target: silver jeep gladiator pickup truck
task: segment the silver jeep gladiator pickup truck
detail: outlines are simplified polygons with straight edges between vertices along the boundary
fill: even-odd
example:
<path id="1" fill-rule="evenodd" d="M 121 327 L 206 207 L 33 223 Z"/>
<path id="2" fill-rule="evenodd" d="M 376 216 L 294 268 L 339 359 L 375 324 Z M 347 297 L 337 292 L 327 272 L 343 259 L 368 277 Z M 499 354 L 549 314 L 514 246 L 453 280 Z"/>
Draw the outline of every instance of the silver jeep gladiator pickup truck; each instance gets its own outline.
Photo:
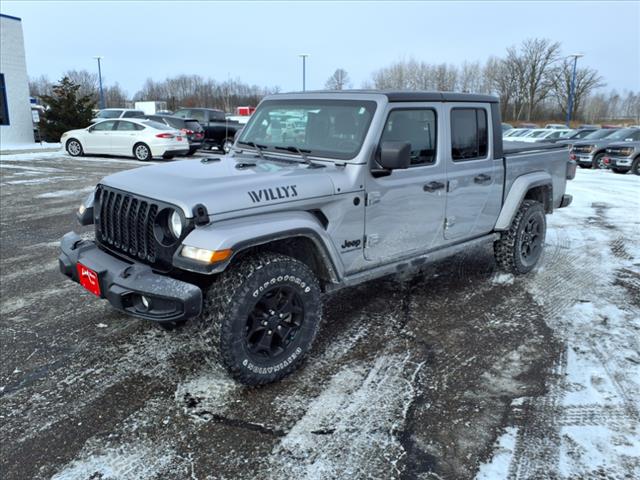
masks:
<path id="1" fill-rule="evenodd" d="M 95 241 L 88 240 L 71 231 L 62 240 L 59 261 L 61 272 L 128 315 L 160 322 L 182 322 L 192 317 L 212 354 L 239 381 L 252 386 L 275 381 L 297 368 L 313 342 L 321 320 L 321 293 L 395 273 L 412 270 L 479 244 L 493 243 L 497 265 L 516 274 L 532 271 L 545 247 L 546 215 L 571 203 L 571 197 L 565 194 L 566 180 L 574 177 L 576 168 L 565 147 L 550 145 L 503 146 L 499 103 L 494 96 L 431 92 L 347 91 L 271 95 L 262 101 L 228 156 L 181 161 L 120 172 L 104 178 L 77 211 L 80 225 L 94 225 Z"/>

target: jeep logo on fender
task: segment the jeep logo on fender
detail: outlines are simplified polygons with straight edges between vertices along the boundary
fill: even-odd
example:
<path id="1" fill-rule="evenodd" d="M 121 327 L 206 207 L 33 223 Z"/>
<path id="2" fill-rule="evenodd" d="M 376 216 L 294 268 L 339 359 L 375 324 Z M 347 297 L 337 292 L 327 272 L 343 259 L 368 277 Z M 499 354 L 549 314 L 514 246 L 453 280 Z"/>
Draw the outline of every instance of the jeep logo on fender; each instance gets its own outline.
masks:
<path id="1" fill-rule="evenodd" d="M 353 240 L 345 240 L 343 244 L 341 245 L 341 249 L 353 248 L 357 248 L 361 245 L 361 241 L 360 239 L 357 239 Z"/>
<path id="2" fill-rule="evenodd" d="M 255 191 L 249 191 L 248 193 L 253 203 L 259 203 L 263 201 L 269 201 L 281 199 L 293 198 L 298 196 L 296 185 L 290 185 L 288 186 L 283 186 L 272 188 L 262 189 Z"/>

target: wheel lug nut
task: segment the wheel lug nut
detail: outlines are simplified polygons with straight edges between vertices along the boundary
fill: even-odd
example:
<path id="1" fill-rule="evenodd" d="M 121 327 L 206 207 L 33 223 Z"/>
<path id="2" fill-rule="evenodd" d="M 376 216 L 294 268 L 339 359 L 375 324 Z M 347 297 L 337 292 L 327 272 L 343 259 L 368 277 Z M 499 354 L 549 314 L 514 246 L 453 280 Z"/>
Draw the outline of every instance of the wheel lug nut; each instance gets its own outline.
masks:
<path id="1" fill-rule="evenodd" d="M 268 333 L 268 335 L 272 335 L 273 332 L 270 330 L 266 333 Z"/>
<path id="2" fill-rule="evenodd" d="M 283 318 L 285 316 L 282 314 L 283 313 L 279 314 L 279 318 Z"/>
<path id="3" fill-rule="evenodd" d="M 267 324 L 267 321 L 263 321 L 262 324 L 264 326 L 268 325 Z"/>
<path id="4" fill-rule="evenodd" d="M 278 331 L 279 330 L 282 328 L 279 324 L 277 327 Z"/>

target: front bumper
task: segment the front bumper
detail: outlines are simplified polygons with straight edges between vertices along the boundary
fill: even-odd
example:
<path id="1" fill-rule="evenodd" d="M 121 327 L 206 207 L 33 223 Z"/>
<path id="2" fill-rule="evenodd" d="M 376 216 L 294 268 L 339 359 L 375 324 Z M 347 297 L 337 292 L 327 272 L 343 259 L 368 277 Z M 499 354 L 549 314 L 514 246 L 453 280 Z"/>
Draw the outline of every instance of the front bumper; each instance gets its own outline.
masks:
<path id="1" fill-rule="evenodd" d="M 603 159 L 606 166 L 610 168 L 623 168 L 630 169 L 632 164 L 632 159 L 624 157 L 614 157 L 608 156 Z"/>
<path id="2" fill-rule="evenodd" d="M 583 165 L 592 165 L 593 161 L 593 159 L 591 155 L 587 154 L 575 154 L 575 160 L 578 164 Z"/>
<path id="3" fill-rule="evenodd" d="M 152 320 L 162 323 L 185 320 L 200 314 L 202 306 L 202 291 L 198 286 L 155 273 L 147 264 L 125 262 L 103 251 L 92 241 L 81 239 L 75 232 L 68 232 L 61 241 L 61 253 L 59 257 L 59 267 L 62 273 L 79 284 L 77 269 L 78 262 L 97 273 L 102 298 L 106 298 L 116 309 L 135 317 Z M 145 307 L 141 300 L 144 295 L 149 301 L 149 307 Z"/>

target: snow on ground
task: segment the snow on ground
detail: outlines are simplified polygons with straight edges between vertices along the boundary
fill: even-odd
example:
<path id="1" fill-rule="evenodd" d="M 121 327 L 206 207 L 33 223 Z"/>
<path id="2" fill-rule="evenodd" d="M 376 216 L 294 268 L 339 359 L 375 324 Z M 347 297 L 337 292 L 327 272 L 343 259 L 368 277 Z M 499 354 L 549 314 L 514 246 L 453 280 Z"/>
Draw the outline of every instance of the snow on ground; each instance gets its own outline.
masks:
<path id="1" fill-rule="evenodd" d="M 49 143 L 45 142 L 37 143 L 11 144 L 0 142 L 0 154 L 4 155 L 7 154 L 11 154 L 11 152 L 22 152 L 27 151 L 31 152 L 40 153 L 39 150 L 48 150 L 61 149 L 61 143 Z"/>
<path id="2" fill-rule="evenodd" d="M 574 203 L 568 208 L 557 211 L 550 217 L 547 242 L 560 245 L 565 252 L 544 265 L 526 286 L 547 316 L 547 323 L 565 343 L 564 351 L 548 384 L 548 393 L 540 398 L 524 398 L 521 409 L 527 421 L 520 425 L 515 420 L 498 439 L 491 460 L 480 467 L 477 479 L 582 478 L 640 478 L 640 300 L 637 296 L 637 287 L 640 282 L 640 178 L 632 175 L 617 175 L 607 171 L 580 170 L 576 180 L 569 183 L 568 192 L 574 196 Z"/>

